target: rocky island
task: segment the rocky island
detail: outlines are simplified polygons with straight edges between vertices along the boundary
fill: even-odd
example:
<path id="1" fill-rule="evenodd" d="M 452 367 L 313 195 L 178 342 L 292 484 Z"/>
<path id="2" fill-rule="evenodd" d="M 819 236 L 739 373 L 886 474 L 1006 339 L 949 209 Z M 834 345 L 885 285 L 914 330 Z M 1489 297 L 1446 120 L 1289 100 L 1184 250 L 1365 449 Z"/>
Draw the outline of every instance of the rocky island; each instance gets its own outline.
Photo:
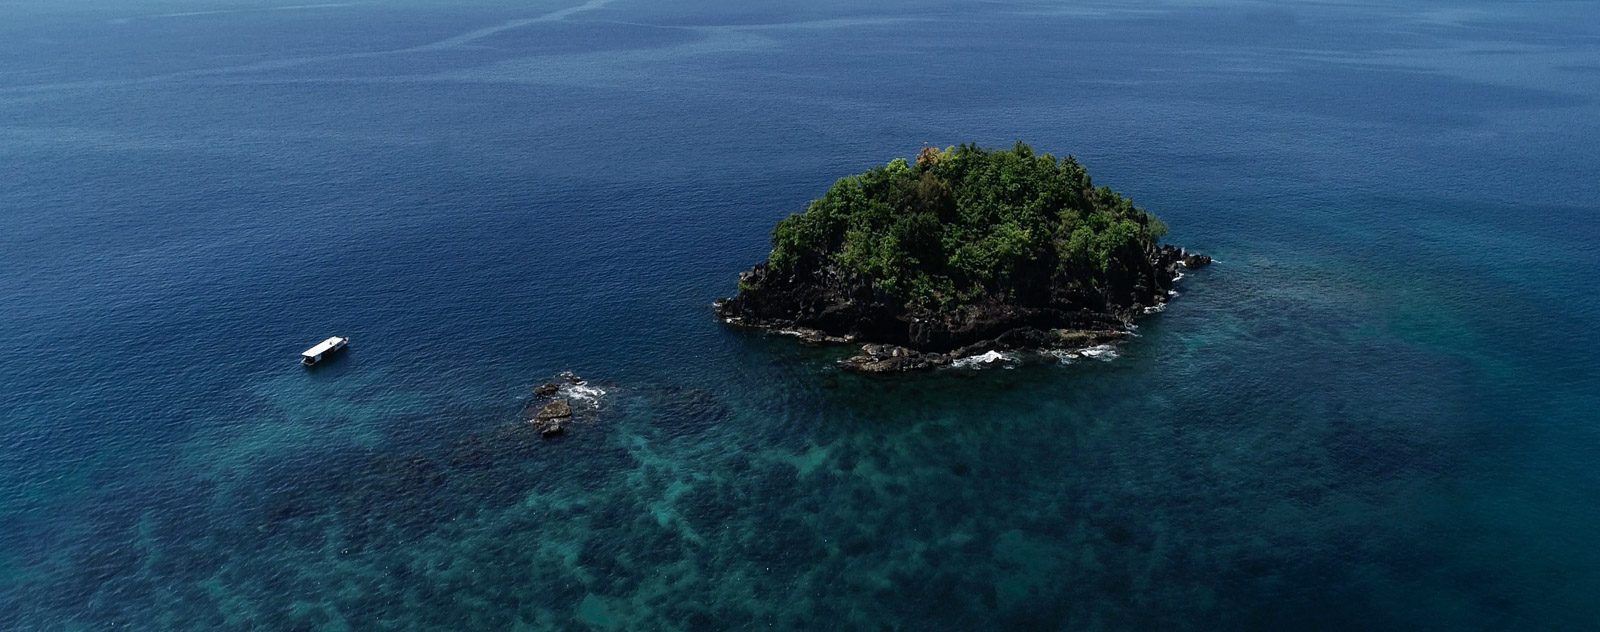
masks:
<path id="1" fill-rule="evenodd" d="M 1163 307 L 1182 268 L 1206 265 L 1210 257 L 1159 244 L 1167 226 L 1108 187 L 1094 187 L 1087 172 L 1072 156 L 1059 160 L 1019 142 L 1010 150 L 988 150 L 969 145 L 944 149 L 923 148 L 913 163 L 903 159 L 837 181 L 823 197 L 777 224 L 769 259 L 740 275 L 737 295 L 714 304 L 717 314 L 730 324 L 792 334 L 812 343 L 864 343 L 860 354 L 840 362 L 847 369 L 879 374 L 946 366 L 962 358 L 1011 352 L 1068 353 L 1110 343 L 1125 336 L 1136 317 Z"/>

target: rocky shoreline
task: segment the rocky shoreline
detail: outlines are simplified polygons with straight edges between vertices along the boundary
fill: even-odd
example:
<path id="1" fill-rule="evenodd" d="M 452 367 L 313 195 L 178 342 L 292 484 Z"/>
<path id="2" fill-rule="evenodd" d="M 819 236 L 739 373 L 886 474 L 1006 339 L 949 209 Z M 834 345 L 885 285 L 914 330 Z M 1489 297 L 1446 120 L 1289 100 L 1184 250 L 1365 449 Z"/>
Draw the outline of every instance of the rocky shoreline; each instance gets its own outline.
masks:
<path id="1" fill-rule="evenodd" d="M 861 344 L 861 352 L 837 363 L 842 370 L 872 374 L 900 373 L 960 365 L 962 360 L 1003 353 L 1068 354 L 1113 344 L 1128 336 L 1136 318 L 1160 309 L 1176 294 L 1171 289 L 1183 270 L 1210 265 L 1211 257 L 1166 245 L 1148 252 L 1148 265 L 1132 278 L 1112 280 L 1114 286 L 1126 292 L 1092 296 L 1064 291 L 1031 303 L 995 300 L 943 312 L 912 312 L 898 306 L 866 284 L 826 269 L 785 276 L 771 273 L 764 263 L 741 275 L 738 295 L 714 303 L 716 315 L 730 325 L 795 336 L 808 345 Z"/>

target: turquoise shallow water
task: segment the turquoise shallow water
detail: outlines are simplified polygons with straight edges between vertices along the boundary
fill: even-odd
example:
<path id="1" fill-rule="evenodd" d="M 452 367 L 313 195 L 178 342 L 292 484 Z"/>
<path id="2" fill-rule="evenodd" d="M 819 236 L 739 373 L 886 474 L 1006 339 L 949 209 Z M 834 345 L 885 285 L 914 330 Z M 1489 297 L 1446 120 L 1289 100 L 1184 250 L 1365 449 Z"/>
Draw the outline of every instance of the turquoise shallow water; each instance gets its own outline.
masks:
<path id="1" fill-rule="evenodd" d="M 0 621 L 7 629 L 662 629 L 1593 628 L 1600 561 L 1596 348 L 1600 226 L 1599 17 L 1589 3 L 1360 5 L 943 3 L 660 4 L 610 3 L 17 3 L 0 9 L 0 379 Z M 842 176 L 931 144 L 1016 141 L 1083 160 L 1095 176 L 1168 220 L 1173 241 L 1217 256 L 1112 359 L 879 380 L 838 374 L 828 362 L 839 353 L 721 327 L 708 309 L 765 250 L 769 227 Z M 531 387 L 569 369 L 606 392 L 566 439 L 543 443 L 517 421 Z M 348 353 L 311 373 L 293 364 L 297 351 L 335 332 L 355 339 Z"/>

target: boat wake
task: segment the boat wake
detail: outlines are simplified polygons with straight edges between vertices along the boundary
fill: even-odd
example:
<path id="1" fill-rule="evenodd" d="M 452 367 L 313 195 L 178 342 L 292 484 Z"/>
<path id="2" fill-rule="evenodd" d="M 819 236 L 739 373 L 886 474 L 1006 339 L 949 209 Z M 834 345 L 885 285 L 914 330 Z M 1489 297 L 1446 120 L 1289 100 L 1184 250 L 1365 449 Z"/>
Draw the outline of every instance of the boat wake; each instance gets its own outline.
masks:
<path id="1" fill-rule="evenodd" d="M 314 64 L 375 58 L 397 55 L 445 51 L 457 49 L 500 33 L 536 24 L 558 22 L 580 13 L 600 9 L 615 0 L 590 0 L 582 4 L 529 18 L 508 21 L 498 25 L 482 28 L 434 42 L 404 48 L 297 57 L 263 61 L 244 65 L 190 70 L 138 78 L 54 83 L 13 86 L 0 88 L 0 94 L 31 93 L 64 90 L 96 89 L 144 84 L 158 82 L 281 70 Z M 342 4 L 320 4 L 281 8 L 286 9 L 328 8 L 348 5 Z M 169 14 L 164 17 L 178 17 L 186 14 Z M 196 16 L 210 12 L 190 12 Z"/>

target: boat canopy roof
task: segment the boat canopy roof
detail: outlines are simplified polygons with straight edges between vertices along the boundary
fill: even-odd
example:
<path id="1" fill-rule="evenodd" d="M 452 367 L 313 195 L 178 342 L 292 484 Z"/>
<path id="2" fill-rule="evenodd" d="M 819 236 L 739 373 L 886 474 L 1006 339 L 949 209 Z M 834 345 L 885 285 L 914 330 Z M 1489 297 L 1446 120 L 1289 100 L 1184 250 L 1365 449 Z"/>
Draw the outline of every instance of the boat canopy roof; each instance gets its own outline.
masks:
<path id="1" fill-rule="evenodd" d="M 334 336 L 327 339 L 307 350 L 301 354 L 305 357 L 314 357 L 333 349 L 345 339 L 338 336 Z"/>

